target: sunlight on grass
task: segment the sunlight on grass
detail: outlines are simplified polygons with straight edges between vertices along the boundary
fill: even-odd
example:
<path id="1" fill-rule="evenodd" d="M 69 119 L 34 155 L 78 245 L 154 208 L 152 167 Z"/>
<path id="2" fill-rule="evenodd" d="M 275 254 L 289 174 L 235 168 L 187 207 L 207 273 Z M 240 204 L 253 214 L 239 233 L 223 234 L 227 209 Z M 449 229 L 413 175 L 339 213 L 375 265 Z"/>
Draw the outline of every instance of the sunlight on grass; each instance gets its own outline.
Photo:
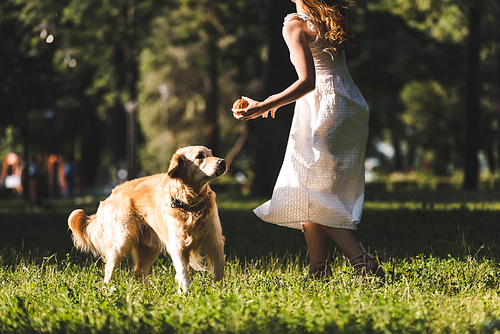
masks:
<path id="1" fill-rule="evenodd" d="M 467 210 L 471 211 L 475 210 L 488 211 L 500 211 L 500 201 L 496 202 L 475 202 L 453 203 L 420 202 L 384 202 L 366 201 L 364 205 L 364 209 L 383 210 L 399 210 L 403 209 L 410 210 L 426 210 L 439 211 L 462 210 Z"/>
<path id="2" fill-rule="evenodd" d="M 131 277 L 129 267 L 122 265 L 111 285 L 103 286 L 100 270 L 93 262 L 75 265 L 70 258 L 58 260 L 55 256 L 44 260 L 18 258 L 17 262 L 0 268 L 0 329 L 2 333 L 32 331 L 79 333 L 84 332 L 125 332 L 178 333 L 226 332 L 237 333 L 315 333 L 324 331 L 348 333 L 361 331 L 380 332 L 484 332 L 500 315 L 498 308 L 500 304 L 498 266 L 494 261 L 479 261 L 471 257 L 464 260 L 419 257 L 408 260 L 394 260 L 386 265 L 389 275 L 387 285 L 357 279 L 343 260 L 337 259 L 333 266 L 334 277 L 330 281 L 302 282 L 304 268 L 301 258 L 290 256 L 284 260 L 269 256 L 256 262 L 242 262 L 238 259 L 229 259 L 227 265 L 227 277 L 223 284 L 212 286 L 209 274 L 191 273 L 193 282 L 190 294 L 186 297 L 177 295 L 173 277 L 174 272 L 168 260 L 161 260 L 154 266 L 149 290 Z"/>
<path id="3" fill-rule="evenodd" d="M 473 194 L 458 198 L 421 193 L 412 198 L 407 194 L 378 194 L 381 199 L 367 199 L 362 223 L 356 233 L 367 247 L 377 254 L 387 274 L 387 283 L 361 279 L 355 276 L 346 258 L 330 242 L 329 247 L 334 253 L 332 264 L 333 278 L 328 281 L 303 282 L 308 264 L 304 239 L 300 231 L 262 223 L 251 211 L 265 200 L 232 198 L 223 194 L 217 197 L 226 243 L 226 277 L 223 283 L 213 286 L 210 274 L 191 271 L 192 283 L 189 296 L 178 296 L 174 270 L 169 256 L 161 256 L 152 268 L 149 287 L 134 279 L 132 261 L 124 260 L 117 269 L 115 278 L 109 286 L 103 285 L 102 261 L 76 251 L 72 246 L 66 223 L 67 217 L 76 204 L 70 201 L 53 202 L 50 207 L 23 210 L 21 206 L 8 207 L 4 201 L 0 214 L 0 333 L 329 333 L 498 333 L 500 329 L 500 249 L 499 202 L 495 196 L 477 197 Z M 95 211 L 99 202 L 90 200 L 85 205 L 89 212 Z"/>

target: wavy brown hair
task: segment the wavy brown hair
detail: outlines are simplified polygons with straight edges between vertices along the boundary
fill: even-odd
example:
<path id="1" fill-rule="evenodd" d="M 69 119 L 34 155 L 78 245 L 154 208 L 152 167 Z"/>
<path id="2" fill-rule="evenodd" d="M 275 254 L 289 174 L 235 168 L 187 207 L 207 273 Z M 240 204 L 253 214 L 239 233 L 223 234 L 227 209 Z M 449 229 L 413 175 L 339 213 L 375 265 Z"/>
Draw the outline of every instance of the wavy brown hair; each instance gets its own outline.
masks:
<path id="1" fill-rule="evenodd" d="M 319 37 L 322 41 L 324 45 L 324 51 L 332 54 L 342 50 L 354 48 L 354 35 L 349 32 L 348 27 L 348 22 L 346 18 L 346 14 L 347 4 L 343 5 L 339 0 L 299 0 L 302 6 L 309 14 L 318 32 Z"/>

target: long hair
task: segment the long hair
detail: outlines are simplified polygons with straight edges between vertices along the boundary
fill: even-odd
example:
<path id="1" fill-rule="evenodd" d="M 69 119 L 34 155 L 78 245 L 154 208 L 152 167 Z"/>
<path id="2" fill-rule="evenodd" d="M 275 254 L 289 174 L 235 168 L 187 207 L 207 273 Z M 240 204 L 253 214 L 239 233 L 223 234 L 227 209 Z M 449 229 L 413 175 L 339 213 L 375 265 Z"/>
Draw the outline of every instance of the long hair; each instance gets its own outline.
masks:
<path id="1" fill-rule="evenodd" d="M 346 12 L 347 6 L 341 4 L 339 0 L 299 0 L 302 6 L 309 14 L 318 33 L 320 40 L 322 40 L 324 47 L 323 51 L 327 52 L 333 55 L 334 53 L 342 50 L 354 48 L 354 35 L 349 32 L 348 27 L 348 22 L 346 18 Z"/>

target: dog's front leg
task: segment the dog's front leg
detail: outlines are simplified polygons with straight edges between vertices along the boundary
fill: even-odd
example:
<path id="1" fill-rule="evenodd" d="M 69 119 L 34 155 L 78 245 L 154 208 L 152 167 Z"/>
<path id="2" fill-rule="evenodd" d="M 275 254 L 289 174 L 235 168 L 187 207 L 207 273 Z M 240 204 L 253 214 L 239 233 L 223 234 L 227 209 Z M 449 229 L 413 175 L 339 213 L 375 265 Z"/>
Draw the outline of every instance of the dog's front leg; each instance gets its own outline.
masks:
<path id="1" fill-rule="evenodd" d="M 170 252 L 175 270 L 176 270 L 176 274 L 175 279 L 178 284 L 178 292 L 180 296 L 182 294 L 187 295 L 188 293 L 188 289 L 190 284 L 189 271 L 189 252 L 183 252 L 180 250 L 176 250 L 171 252 Z"/>
<path id="2" fill-rule="evenodd" d="M 211 254 L 212 270 L 212 272 L 214 284 L 219 281 L 223 279 L 225 275 L 225 267 L 224 244 L 218 244 L 214 245 L 214 248 Z"/>

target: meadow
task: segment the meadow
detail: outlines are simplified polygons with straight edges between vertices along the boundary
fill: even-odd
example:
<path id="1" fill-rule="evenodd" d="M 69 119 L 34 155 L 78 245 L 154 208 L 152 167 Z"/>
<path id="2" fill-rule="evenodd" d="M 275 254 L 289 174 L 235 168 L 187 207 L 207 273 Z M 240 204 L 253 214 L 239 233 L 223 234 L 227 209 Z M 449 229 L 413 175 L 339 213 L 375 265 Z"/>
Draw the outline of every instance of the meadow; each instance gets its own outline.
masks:
<path id="1" fill-rule="evenodd" d="M 329 244 L 334 258 L 332 266 L 334 277 L 328 281 L 303 282 L 308 263 L 305 242 L 300 231 L 274 226 L 262 222 L 250 211 L 263 200 L 219 194 L 217 199 L 226 242 L 226 278 L 222 285 L 212 286 L 210 274 L 191 271 L 192 284 L 188 296 L 178 296 L 174 279 L 175 274 L 168 255 L 162 255 L 152 268 L 149 288 L 132 278 L 132 261 L 125 261 L 121 264 L 111 285 L 103 286 L 102 261 L 74 249 L 67 228 L 67 217 L 74 208 L 80 207 L 93 214 L 98 206 L 98 199 L 89 197 L 46 202 L 44 208 L 28 207 L 19 200 L 0 200 L 0 333 L 323 333 L 500 333 L 500 191 L 463 192 L 449 191 L 368 191 L 363 218 L 356 235 L 370 251 L 378 256 L 388 274 L 386 284 L 356 278 L 345 257 L 337 251 L 333 243 Z"/>

